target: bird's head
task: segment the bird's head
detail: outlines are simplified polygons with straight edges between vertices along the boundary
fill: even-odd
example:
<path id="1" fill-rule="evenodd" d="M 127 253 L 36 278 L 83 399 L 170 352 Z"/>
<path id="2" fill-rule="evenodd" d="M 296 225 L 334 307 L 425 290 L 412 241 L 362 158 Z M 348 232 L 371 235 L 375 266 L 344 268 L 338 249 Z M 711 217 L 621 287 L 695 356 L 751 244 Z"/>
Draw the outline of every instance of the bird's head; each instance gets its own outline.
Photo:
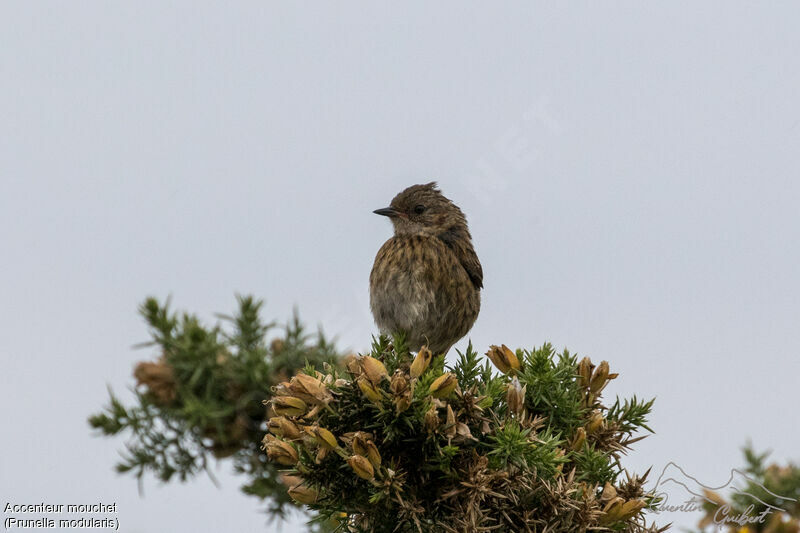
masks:
<path id="1" fill-rule="evenodd" d="M 391 202 L 390 207 L 375 210 L 374 213 L 389 217 L 393 223 L 395 235 L 420 235 L 433 236 L 457 229 L 466 228 L 466 219 L 461 210 L 441 193 L 435 181 L 427 184 L 420 184 L 411 186 L 397 194 Z"/>

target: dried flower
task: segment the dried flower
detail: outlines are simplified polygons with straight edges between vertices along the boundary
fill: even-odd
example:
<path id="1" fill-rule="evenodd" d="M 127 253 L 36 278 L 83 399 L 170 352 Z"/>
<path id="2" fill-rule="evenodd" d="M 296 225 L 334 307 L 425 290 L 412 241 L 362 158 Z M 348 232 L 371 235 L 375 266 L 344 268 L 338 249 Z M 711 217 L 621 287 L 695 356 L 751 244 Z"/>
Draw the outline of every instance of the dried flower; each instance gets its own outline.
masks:
<path id="1" fill-rule="evenodd" d="M 643 500 L 638 499 L 626 500 L 618 496 L 611 499 L 604 507 L 604 515 L 601 522 L 608 524 L 621 520 L 625 520 L 636 514 L 644 508 L 646 504 Z"/>
<path id="2" fill-rule="evenodd" d="M 415 358 L 411 365 L 409 373 L 412 378 L 418 378 L 426 371 L 431 362 L 433 356 L 427 346 L 422 346 L 415 357 Z"/>
<path id="3" fill-rule="evenodd" d="M 453 374 L 448 372 L 436 379 L 431 385 L 429 389 L 430 394 L 436 398 L 445 398 L 453 392 L 458 384 L 457 379 Z"/>
<path id="4" fill-rule="evenodd" d="M 702 491 L 705 499 L 713 503 L 715 506 L 720 507 L 727 505 L 727 503 L 723 497 L 715 491 L 703 487 Z"/>
<path id="5" fill-rule="evenodd" d="M 639 511 L 645 507 L 646 504 L 643 500 L 637 499 L 627 501 L 623 504 L 619 514 L 619 519 L 623 520 L 628 518 L 639 512 Z"/>
<path id="6" fill-rule="evenodd" d="M 368 356 L 360 358 L 360 364 L 363 372 L 373 385 L 377 385 L 384 377 L 388 377 L 388 373 L 383 363 L 374 357 Z"/>
<path id="7" fill-rule="evenodd" d="M 288 488 L 300 484 L 304 481 L 302 477 L 285 473 L 280 473 L 279 478 L 281 483 Z"/>
<path id="8" fill-rule="evenodd" d="M 382 460 L 381 456 L 374 442 L 369 441 L 366 443 L 367 451 L 366 457 L 375 469 L 379 468 L 381 464 Z"/>
<path id="9" fill-rule="evenodd" d="M 352 446 L 353 440 L 358 438 L 365 442 L 374 438 L 373 434 L 368 432 L 360 431 L 356 431 L 354 432 L 347 432 L 341 435 L 340 439 L 348 445 L 348 446 Z"/>
<path id="10" fill-rule="evenodd" d="M 354 354 L 351 353 L 344 357 L 343 360 L 344 367 L 347 369 L 349 373 L 355 377 L 360 376 L 362 372 L 358 357 Z"/>
<path id="11" fill-rule="evenodd" d="M 434 432 L 440 424 L 436 406 L 432 404 L 430 408 L 426 413 L 424 417 L 424 426 L 426 430 L 430 433 Z"/>
<path id="12" fill-rule="evenodd" d="M 491 345 L 489 351 L 485 352 L 487 356 L 492 362 L 502 373 L 507 374 L 512 370 L 519 370 L 520 367 L 520 363 L 515 353 L 504 344 L 499 347 L 495 345 Z"/>
<path id="13" fill-rule="evenodd" d="M 466 423 L 461 422 L 457 422 L 455 427 L 456 427 L 456 442 L 462 442 L 470 440 L 477 441 L 477 439 L 473 437 L 469 428 Z"/>
<path id="14" fill-rule="evenodd" d="M 354 455 L 347 459 L 347 461 L 350 466 L 355 472 L 358 477 L 366 480 L 370 480 L 374 478 L 374 470 L 372 465 L 368 459 L 360 455 Z"/>
<path id="15" fill-rule="evenodd" d="M 353 438 L 351 444 L 354 453 L 366 457 L 368 453 L 367 442 L 361 435 L 357 434 Z"/>
<path id="16" fill-rule="evenodd" d="M 601 496 L 601 501 L 607 502 L 617 497 L 617 490 L 610 482 L 606 482 L 603 489 Z"/>
<path id="17" fill-rule="evenodd" d="M 327 449 L 334 449 L 339 446 L 336 437 L 328 429 L 317 426 L 313 426 L 305 430 L 314 437 L 318 445 Z"/>
<path id="18" fill-rule="evenodd" d="M 283 381 L 271 388 L 275 396 L 291 396 L 292 394 L 289 388 L 289 382 Z M 269 404 L 270 400 L 264 400 L 262 403 L 266 405 Z"/>
<path id="19" fill-rule="evenodd" d="M 591 392 L 596 394 L 602 390 L 607 382 L 609 373 L 609 365 L 607 361 L 602 361 L 598 367 L 595 370 L 591 378 L 589 386 Z"/>
<path id="20" fill-rule="evenodd" d="M 412 387 L 409 386 L 409 383 L 402 371 L 397 370 L 393 376 L 390 383 L 390 389 L 394 396 L 393 402 L 396 407 L 397 414 L 401 413 L 407 410 L 411 406 Z"/>
<path id="21" fill-rule="evenodd" d="M 322 462 L 327 456 L 330 451 L 330 449 L 324 447 L 320 447 L 317 451 L 315 458 L 315 464 L 321 464 Z"/>
<path id="22" fill-rule="evenodd" d="M 595 432 L 602 427 L 604 419 L 602 413 L 598 410 L 594 410 L 588 421 L 586 425 L 586 432 L 590 434 Z"/>
<path id="23" fill-rule="evenodd" d="M 270 460 L 286 466 L 295 465 L 298 461 L 299 457 L 295 448 L 290 444 L 274 437 L 273 435 L 268 434 L 264 437 L 262 448 L 266 450 L 267 455 Z"/>
<path id="24" fill-rule="evenodd" d="M 301 439 L 302 433 L 299 427 L 293 422 L 283 416 L 269 418 L 268 427 L 269 432 L 275 435 L 290 440 Z"/>
<path id="25" fill-rule="evenodd" d="M 278 354 L 284 349 L 285 343 L 283 339 L 279 338 L 276 338 L 271 341 L 270 346 L 271 350 L 274 355 Z"/>
<path id="26" fill-rule="evenodd" d="M 578 384 L 580 388 L 584 389 L 588 387 L 590 382 L 591 376 L 594 366 L 591 361 L 588 357 L 584 357 L 578 365 L 578 375 L 579 379 Z"/>
<path id="27" fill-rule="evenodd" d="M 409 390 L 409 385 L 408 381 L 400 371 L 397 371 L 393 376 L 390 383 L 390 390 L 396 395 L 401 395 L 405 393 Z"/>
<path id="28" fill-rule="evenodd" d="M 325 384 L 321 380 L 303 373 L 300 373 L 293 377 L 288 387 L 293 395 L 302 399 L 308 403 L 318 403 L 327 404 L 333 399 L 332 395 Z"/>
<path id="29" fill-rule="evenodd" d="M 525 406 L 526 385 L 522 387 L 516 375 L 507 386 L 506 400 L 510 411 L 516 415 L 520 415 L 523 413 Z"/>
<path id="30" fill-rule="evenodd" d="M 357 381 L 359 387 L 366 397 L 371 401 L 375 403 L 382 403 L 383 397 L 379 389 L 373 385 L 370 381 L 361 376 Z"/>
<path id="31" fill-rule="evenodd" d="M 294 417 L 303 415 L 307 409 L 307 404 L 301 399 L 291 396 L 278 396 L 272 399 L 272 403 L 273 409 L 277 415 L 283 416 Z"/>
<path id="32" fill-rule="evenodd" d="M 603 509 L 604 514 L 601 520 L 601 522 L 608 524 L 616 521 L 619 519 L 625 500 L 620 497 L 615 497 L 607 503 Z"/>
<path id="33" fill-rule="evenodd" d="M 138 363 L 134 370 L 134 376 L 139 385 L 145 385 L 158 405 L 168 405 L 175 401 L 177 394 L 177 387 L 173 367 L 166 363 L 163 359 L 156 362 L 142 362 Z"/>
<path id="34" fill-rule="evenodd" d="M 309 505 L 314 504 L 317 500 L 319 496 L 319 492 L 303 484 L 298 484 L 288 489 L 287 492 L 290 497 L 299 503 Z"/>
<path id="35" fill-rule="evenodd" d="M 457 432 L 455 415 L 452 408 L 448 403 L 446 410 L 446 421 L 445 426 L 444 433 L 447 437 L 451 439 L 455 436 Z"/>
<path id="36" fill-rule="evenodd" d="M 410 397 L 406 396 L 401 397 L 397 397 L 394 402 L 396 409 L 395 413 L 399 415 L 399 414 L 407 410 L 411 406 L 411 401 Z"/>
<path id="37" fill-rule="evenodd" d="M 583 427 L 579 427 L 576 431 L 571 446 L 570 446 L 573 451 L 577 451 L 582 448 L 586 440 L 587 435 L 585 430 Z"/>

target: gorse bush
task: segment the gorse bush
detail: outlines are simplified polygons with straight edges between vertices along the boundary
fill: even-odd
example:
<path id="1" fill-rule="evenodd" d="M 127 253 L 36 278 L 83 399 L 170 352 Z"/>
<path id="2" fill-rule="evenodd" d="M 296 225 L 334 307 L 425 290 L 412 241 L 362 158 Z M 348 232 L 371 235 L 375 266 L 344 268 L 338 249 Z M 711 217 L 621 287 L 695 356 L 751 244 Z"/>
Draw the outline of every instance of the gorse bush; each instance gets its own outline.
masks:
<path id="1" fill-rule="evenodd" d="M 323 372 L 309 366 L 288 381 L 275 386 L 270 404 L 273 411 L 263 445 L 270 459 L 286 468 L 284 479 L 293 498 L 319 513 L 319 520 L 336 521 L 339 532 L 426 532 L 527 531 L 568 532 L 598 530 L 639 532 L 659 530 L 645 523 L 643 513 L 653 497 L 642 489 L 645 476 L 623 475 L 620 457 L 639 438 L 653 403 L 634 398 L 604 406 L 601 392 L 614 377 L 605 361 L 595 367 L 587 357 L 579 361 L 566 350 L 557 354 L 549 344 L 529 351 L 492 346 L 487 355 L 502 373 L 496 375 L 489 362 L 481 362 L 471 344 L 451 368 L 424 348 L 415 355 L 405 350 L 402 338 L 379 338 L 368 355 L 347 357 L 343 369 L 324 364 Z"/>
<path id="2" fill-rule="evenodd" d="M 259 315 L 263 303 L 250 297 L 239 297 L 237 312 L 232 316 L 220 316 L 223 323 L 205 327 L 195 315 L 171 313 L 168 306 L 150 298 L 141 306 L 140 311 L 148 325 L 153 340 L 142 346 L 154 346 L 159 354 L 158 360 L 139 363 L 133 372 L 138 385 L 133 389 L 135 404 L 127 406 L 112 392 L 108 407 L 89 418 L 90 425 L 106 435 L 128 434 L 129 438 L 122 459 L 116 468 L 119 473 L 131 473 L 141 480 L 148 471 L 164 482 L 177 478 L 184 481 L 202 472 L 211 473 L 208 467 L 215 460 L 223 459 L 231 461 L 236 472 L 248 478 L 241 490 L 266 500 L 272 515 L 283 515 L 286 505 L 292 503 L 280 478 L 275 464 L 269 461 L 259 445 L 265 429 L 265 409 L 262 403 L 273 385 L 287 378 L 304 366 L 338 361 L 339 356 L 322 334 L 308 335 L 296 316 L 283 328 L 263 322 Z"/>
<path id="3" fill-rule="evenodd" d="M 156 358 L 138 363 L 134 370 L 133 400 L 128 406 L 112 392 L 108 407 L 88 420 L 102 435 L 127 435 L 126 447 L 116 471 L 142 479 L 148 472 L 164 482 L 191 479 L 217 461 L 229 462 L 244 479 L 243 492 L 264 499 L 269 515 L 282 517 L 290 506 L 303 506 L 313 518 L 311 528 L 318 531 L 367 532 L 496 532 L 657 531 L 645 523 L 644 514 L 653 497 L 642 488 L 645 476 L 627 475 L 620 462 L 624 454 L 642 435 L 653 402 L 634 398 L 603 403 L 602 392 L 616 376 L 605 361 L 596 366 L 565 351 L 557 354 L 549 344 L 529 351 L 493 346 L 487 354 L 497 369 L 470 347 L 447 369 L 444 358 L 424 349 L 410 354 L 401 338 L 376 338 L 368 355 L 341 357 L 321 333 L 308 334 L 296 317 L 282 328 L 259 318 L 262 302 L 242 296 L 235 313 L 208 327 L 192 314 L 171 312 L 168 305 L 149 298 L 139 309 L 150 331 Z"/>

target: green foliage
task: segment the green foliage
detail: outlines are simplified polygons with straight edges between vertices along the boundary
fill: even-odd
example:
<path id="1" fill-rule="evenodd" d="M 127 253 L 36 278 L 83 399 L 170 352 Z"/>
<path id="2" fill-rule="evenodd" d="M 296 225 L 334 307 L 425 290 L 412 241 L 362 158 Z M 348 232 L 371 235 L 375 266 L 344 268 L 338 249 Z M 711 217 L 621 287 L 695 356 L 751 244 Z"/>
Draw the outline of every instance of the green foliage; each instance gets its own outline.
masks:
<path id="1" fill-rule="evenodd" d="M 521 469 L 530 469 L 536 472 L 538 479 L 553 480 L 560 468 L 567 460 L 559 446 L 564 443 L 547 431 L 539 433 L 536 437 L 535 445 L 531 445 L 531 434 L 532 428 L 523 428 L 515 420 L 511 420 L 488 437 L 487 455 L 489 459 L 489 466 L 498 469 L 506 468 L 512 466 Z"/>
<path id="2" fill-rule="evenodd" d="M 602 450 L 597 449 L 592 445 L 586 443 L 577 451 L 573 451 L 570 455 L 571 459 L 577 467 L 577 479 L 602 486 L 607 482 L 614 483 L 617 477 L 620 473 L 616 459 L 612 456 Z"/>
<path id="3" fill-rule="evenodd" d="M 487 355 L 505 371 L 500 373 L 470 345 L 448 368 L 443 354 L 425 359 L 408 351 L 403 335 L 376 337 L 368 355 L 341 359 L 322 333 L 308 334 L 296 315 L 282 328 L 260 320 L 262 302 L 240 296 L 236 312 L 209 326 L 192 314 L 171 312 L 169 304 L 148 298 L 140 308 L 158 358 L 138 363 L 134 372 L 136 383 L 129 405 L 111 391 L 108 406 L 88 419 L 91 426 L 103 434 L 128 436 L 117 470 L 142 480 L 147 473 L 164 482 L 186 481 L 206 471 L 215 460 L 228 460 L 243 479 L 243 492 L 264 499 L 272 516 L 283 516 L 289 503 L 303 502 L 312 513 L 312 529 L 378 533 L 512 531 L 544 531 L 564 533 L 594 529 L 635 533 L 658 530 L 645 524 L 642 509 L 651 496 L 642 489 L 643 477 L 634 476 L 620 483 L 621 456 L 639 437 L 654 402 L 618 398 L 609 409 L 602 404 L 602 390 L 617 374 L 609 374 L 607 362 L 595 367 L 586 357 L 580 362 L 566 350 L 558 354 L 549 344 L 527 351 L 493 347 Z"/>
<path id="4" fill-rule="evenodd" d="M 488 361 L 482 366 L 478 353 L 474 350 L 471 342 L 469 342 L 466 352 L 457 351 L 458 358 L 456 363 L 452 369 L 459 382 L 463 387 L 470 387 L 476 384 L 479 377 L 483 377 L 487 371 L 491 375 L 491 368 Z"/>
<path id="5" fill-rule="evenodd" d="M 140 481 L 148 471 L 165 483 L 174 479 L 185 481 L 202 472 L 210 473 L 209 467 L 216 458 L 230 460 L 235 470 L 245 478 L 242 491 L 268 501 L 269 513 L 282 515 L 286 504 L 291 502 L 280 479 L 278 470 L 261 449 L 267 411 L 262 401 L 270 397 L 270 388 L 294 373 L 305 364 L 320 368 L 324 362 L 335 362 L 338 356 L 332 345 L 321 334 L 308 335 L 296 315 L 282 330 L 272 323 L 264 323 L 260 317 L 262 302 L 249 297 L 238 297 L 238 310 L 231 316 L 220 315 L 221 323 L 206 327 L 195 315 L 171 312 L 168 302 L 161 305 L 155 298 L 148 298 L 139 309 L 149 328 L 151 341 L 142 345 L 156 348 L 159 357 L 155 362 L 139 362 L 134 373 L 138 384 L 133 390 L 133 404 L 126 406 L 111 390 L 108 406 L 101 412 L 90 417 L 89 424 L 103 435 L 127 434 L 126 449 L 116 469 L 119 473 L 131 473 Z M 267 337 L 274 333 L 274 339 L 268 345 Z"/>
<path id="6" fill-rule="evenodd" d="M 625 399 L 621 404 L 618 397 L 614 404 L 610 407 L 606 416 L 607 419 L 618 423 L 620 431 L 627 434 L 631 434 L 641 428 L 653 432 L 645 423 L 652 409 L 654 399 L 647 401 L 638 400 L 635 395 L 630 399 Z"/>
<path id="7" fill-rule="evenodd" d="M 488 362 L 484 364 L 470 344 L 449 369 L 437 357 L 420 373 L 422 353 L 415 356 L 406 352 L 401 339 L 375 338 L 370 354 L 348 360 L 342 370 L 331 367 L 277 386 L 274 395 L 304 401 L 305 412 L 287 414 L 264 441 L 268 456 L 283 460 L 290 455 L 288 474 L 294 479 L 292 491 L 321 517 L 339 521 L 337 531 L 378 533 L 512 531 L 545 531 L 566 533 L 594 529 L 635 532 L 659 530 L 644 523 L 643 508 L 652 496 L 642 489 L 643 477 L 631 476 L 616 492 L 614 486 L 622 470 L 620 458 L 636 429 L 643 428 L 652 402 L 627 401 L 615 408 L 615 419 L 608 418 L 609 411 L 601 402 L 601 391 L 616 374 L 609 374 L 607 362 L 596 369 L 587 358 L 579 363 L 567 350 L 557 354 L 549 344 L 530 351 L 493 347 L 490 351 L 508 373 L 497 375 Z"/>
<path id="8" fill-rule="evenodd" d="M 586 407 L 582 404 L 576 379 L 575 358 L 566 349 L 558 355 L 549 343 L 545 343 L 542 347 L 531 351 L 523 351 L 517 354 L 524 362 L 523 370 L 520 374 L 520 381 L 528 384 L 526 401 L 530 413 L 544 417 L 548 425 L 557 430 L 566 429 L 569 434 L 580 425 L 586 414 Z"/>

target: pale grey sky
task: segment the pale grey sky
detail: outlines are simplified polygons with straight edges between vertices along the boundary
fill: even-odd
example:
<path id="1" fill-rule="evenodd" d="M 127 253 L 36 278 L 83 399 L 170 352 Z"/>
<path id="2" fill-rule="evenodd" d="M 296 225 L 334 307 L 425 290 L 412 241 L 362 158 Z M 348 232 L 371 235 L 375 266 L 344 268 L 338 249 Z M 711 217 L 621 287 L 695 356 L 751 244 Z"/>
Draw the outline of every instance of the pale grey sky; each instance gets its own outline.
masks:
<path id="1" fill-rule="evenodd" d="M 85 418 L 107 400 L 106 383 L 121 392 L 130 384 L 133 363 L 153 354 L 130 347 L 148 337 L 135 309 L 146 295 L 172 296 L 175 306 L 209 317 L 233 309 L 235 291 L 266 298 L 266 318 L 287 318 L 295 304 L 309 324 L 320 324 L 345 347 L 364 349 L 375 329 L 368 310 L 367 279 L 375 252 L 391 231 L 388 221 L 370 213 L 407 185 L 437 179 L 443 191 L 465 210 L 485 272 L 484 308 L 469 337 L 482 350 L 491 342 L 530 347 L 547 340 L 598 360 L 608 359 L 621 376 L 607 392 L 658 396 L 651 425 L 658 433 L 638 445 L 625 464 L 638 471 L 673 460 L 709 484 L 722 483 L 741 461 L 739 447 L 750 437 L 780 460 L 799 459 L 800 428 L 795 411 L 800 367 L 800 215 L 800 61 L 799 6 L 793 2 L 547 3 L 395 3 L 23 2 L 0 3 L 0 240 L 3 258 L 0 282 L 2 443 L 0 497 L 4 503 L 117 501 L 123 531 L 266 531 L 257 501 L 238 493 L 239 480 L 220 467 L 221 490 L 202 478 L 183 486 L 146 481 L 142 499 L 133 480 L 111 472 L 123 441 L 91 437 Z M 696 517 L 670 516 L 677 523 L 693 523 Z M 286 533 L 304 530 L 294 522 L 283 527 Z"/>

